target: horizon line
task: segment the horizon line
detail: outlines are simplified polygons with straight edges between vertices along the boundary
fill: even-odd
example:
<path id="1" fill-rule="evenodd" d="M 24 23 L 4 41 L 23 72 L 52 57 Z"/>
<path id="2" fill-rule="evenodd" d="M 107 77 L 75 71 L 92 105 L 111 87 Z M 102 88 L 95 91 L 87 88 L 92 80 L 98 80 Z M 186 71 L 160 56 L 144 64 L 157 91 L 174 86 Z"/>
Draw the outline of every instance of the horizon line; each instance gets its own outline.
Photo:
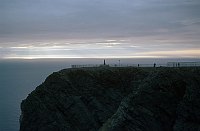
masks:
<path id="1" fill-rule="evenodd" d="M 200 56 L 186 56 L 180 57 L 176 56 L 172 57 L 164 56 L 136 56 L 128 57 L 124 57 L 120 56 L 122 57 L 6 57 L 0 58 L 0 60 L 35 60 L 39 59 L 37 60 L 42 59 L 200 59 Z"/>

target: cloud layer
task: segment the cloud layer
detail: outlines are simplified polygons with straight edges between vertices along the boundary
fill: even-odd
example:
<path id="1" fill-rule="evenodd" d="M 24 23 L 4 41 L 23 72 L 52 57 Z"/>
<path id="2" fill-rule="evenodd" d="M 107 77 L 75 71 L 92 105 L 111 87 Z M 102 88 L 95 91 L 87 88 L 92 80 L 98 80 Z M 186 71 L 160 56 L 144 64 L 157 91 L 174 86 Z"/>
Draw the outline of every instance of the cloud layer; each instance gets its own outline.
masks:
<path id="1" fill-rule="evenodd" d="M 198 52 L 200 49 L 200 7 L 200 0 L 116 0 L 72 0 L 74 1 L 58 0 L 54 1 L 48 0 L 0 0 L 0 58 L 25 58 L 29 57 L 36 58 L 42 57 L 46 58 L 53 57 L 146 57 L 200 57 Z"/>

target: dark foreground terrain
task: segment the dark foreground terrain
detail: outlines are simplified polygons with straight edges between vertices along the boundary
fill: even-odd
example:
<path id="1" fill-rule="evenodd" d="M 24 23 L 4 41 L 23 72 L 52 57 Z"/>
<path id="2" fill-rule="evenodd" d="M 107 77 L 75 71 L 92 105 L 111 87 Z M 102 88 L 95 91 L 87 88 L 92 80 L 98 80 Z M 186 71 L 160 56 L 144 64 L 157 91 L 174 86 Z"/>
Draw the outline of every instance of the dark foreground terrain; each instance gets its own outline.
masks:
<path id="1" fill-rule="evenodd" d="M 46 79 L 44 83 L 39 86 L 22 102 L 21 107 L 22 112 L 20 122 L 20 130 L 23 131 L 200 131 L 200 68 L 117 68 L 90 68 L 68 69 L 53 73 Z"/>

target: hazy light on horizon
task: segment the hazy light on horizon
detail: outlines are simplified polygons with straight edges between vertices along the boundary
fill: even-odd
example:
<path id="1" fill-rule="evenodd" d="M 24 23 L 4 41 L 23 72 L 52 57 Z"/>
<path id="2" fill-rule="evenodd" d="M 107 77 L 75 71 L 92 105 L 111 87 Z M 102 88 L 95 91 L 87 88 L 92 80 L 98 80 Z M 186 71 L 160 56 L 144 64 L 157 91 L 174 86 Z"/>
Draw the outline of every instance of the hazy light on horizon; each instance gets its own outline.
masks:
<path id="1" fill-rule="evenodd" d="M 4 47 L 0 49 L 1 52 L 7 52 L 7 54 L 5 53 L 0 53 L 3 59 L 31 59 L 52 58 L 174 58 L 172 57 L 179 58 L 198 58 L 200 55 L 200 48 L 197 48 L 190 46 L 189 47 L 181 45 L 177 45 L 177 47 L 172 44 L 164 44 L 166 45 L 154 44 L 149 45 L 141 44 L 136 44 L 134 45 L 130 43 L 124 42 L 120 42 L 116 40 L 114 41 L 107 41 L 109 42 L 104 41 L 95 43 L 91 43 L 85 44 L 87 43 L 58 44 L 57 42 L 57 45 L 51 44 L 47 44 L 31 45 L 27 45 L 23 44 L 23 46 Z"/>

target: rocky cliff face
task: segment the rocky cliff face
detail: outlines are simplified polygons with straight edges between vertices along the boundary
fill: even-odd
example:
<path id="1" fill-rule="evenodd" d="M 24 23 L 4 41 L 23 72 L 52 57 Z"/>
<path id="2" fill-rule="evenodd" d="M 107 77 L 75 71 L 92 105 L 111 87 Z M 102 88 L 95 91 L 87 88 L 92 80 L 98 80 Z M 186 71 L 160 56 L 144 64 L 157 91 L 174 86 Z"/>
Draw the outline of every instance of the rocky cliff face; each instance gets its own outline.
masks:
<path id="1" fill-rule="evenodd" d="M 21 107 L 22 112 L 20 122 L 20 130 L 23 131 L 103 131 L 185 131 L 196 131 L 200 130 L 200 69 L 196 68 L 156 68 L 158 69 L 150 68 L 82 68 L 78 69 L 66 69 L 52 74 L 46 79 L 44 83 L 39 86 L 22 102 Z"/>

